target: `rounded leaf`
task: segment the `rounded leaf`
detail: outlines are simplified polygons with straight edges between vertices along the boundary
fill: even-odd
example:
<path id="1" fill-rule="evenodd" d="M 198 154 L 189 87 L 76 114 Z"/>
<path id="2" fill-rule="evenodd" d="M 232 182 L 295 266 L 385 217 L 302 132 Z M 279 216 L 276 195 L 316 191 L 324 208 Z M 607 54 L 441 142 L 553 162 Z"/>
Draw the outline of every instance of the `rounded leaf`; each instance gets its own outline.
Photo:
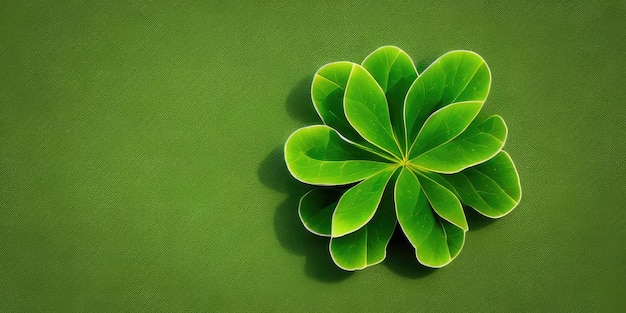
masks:
<path id="1" fill-rule="evenodd" d="M 470 125 L 482 107 L 482 102 L 476 101 L 467 101 L 452 104 L 440 109 L 432 114 L 425 122 L 410 150 L 409 158 L 415 158 L 423 153 L 433 149 L 446 143 L 458 136 Z"/>
<path id="2" fill-rule="evenodd" d="M 498 116 L 492 116 L 484 121 L 472 125 L 460 135 L 452 140 L 434 148 L 410 160 L 411 164 L 419 168 L 433 172 L 448 174 L 456 173 L 470 167 L 484 162 L 492 158 L 501 150 L 505 143 L 507 135 L 507 127 L 502 118 Z"/>
<path id="3" fill-rule="evenodd" d="M 318 114 L 324 123 L 338 131 L 344 137 L 354 142 L 362 142 L 363 140 L 359 134 L 354 130 L 346 118 L 344 112 L 343 105 L 343 101 L 346 85 L 354 64 L 355 63 L 343 61 L 341 62 L 336 62 L 325 65 L 316 72 L 313 79 L 311 90 L 311 97 L 315 108 Z"/>
<path id="4" fill-rule="evenodd" d="M 395 201 L 397 218 L 402 230 L 416 250 L 416 257 L 421 264 L 431 267 L 438 268 L 447 265 L 459 254 L 463 246 L 465 237 L 465 231 L 437 217 L 433 212 L 416 176 L 409 170 L 405 168 L 401 172 L 396 182 L 394 195 Z"/>
<path id="5" fill-rule="evenodd" d="M 379 159 L 376 155 L 366 152 L 344 139 L 333 129 L 324 125 L 315 125 L 298 129 L 287 140 L 285 147 L 285 158 L 288 169 L 295 178 L 306 183 L 318 185 L 339 185 L 353 183 L 370 177 L 388 168 L 392 165 L 381 161 L 372 161 Z"/>
<path id="6" fill-rule="evenodd" d="M 400 158 L 402 154 L 400 151 L 399 144 L 396 140 L 391 123 L 386 97 L 382 89 L 368 71 L 360 65 L 354 65 L 347 84 L 344 99 L 344 111 L 349 122 L 358 133 L 369 142 L 379 148 L 388 153 Z"/>
<path id="7" fill-rule="evenodd" d="M 364 180 L 351 188 L 343 194 L 338 203 L 332 218 L 332 229 L 331 233 L 332 237 L 340 237 L 356 231 L 365 225 L 374 215 L 378 207 L 387 183 L 395 171 L 395 167 L 379 173 L 369 178 Z"/>
<path id="8" fill-rule="evenodd" d="M 469 168 L 456 174 L 443 176 L 454 187 L 462 202 L 484 215 L 491 218 L 499 218 L 511 212 L 519 203 L 521 199 L 521 187 L 518 173 L 512 160 L 506 151 L 500 151 L 497 155 L 488 161 L 474 167 Z"/>
<path id="9" fill-rule="evenodd" d="M 396 218 L 393 207 L 393 187 L 388 187 L 385 191 L 381 205 L 371 220 L 363 227 L 357 231 L 341 237 L 335 238 L 331 238 L 329 248 L 333 261 L 341 268 L 345 270 L 356 270 L 380 263 L 386 258 L 386 249 L 395 229 L 396 223 Z"/>
<path id="10" fill-rule="evenodd" d="M 419 177 L 419 181 L 426 196 L 434 211 L 442 218 L 457 226 L 465 231 L 469 230 L 468 224 L 460 202 L 454 193 L 435 180 L 429 177 L 427 173 L 420 173 Z"/>
<path id="11" fill-rule="evenodd" d="M 379 48 L 366 57 L 362 65 L 372 76 L 382 89 L 386 97 L 390 113 L 391 122 L 396 136 L 403 149 L 407 148 L 406 147 L 403 112 L 404 102 L 408 89 L 418 76 L 418 74 L 414 64 L 410 57 L 404 51 L 397 47 L 393 46 L 384 46 Z"/>
<path id="12" fill-rule="evenodd" d="M 403 168 L 395 183 L 394 194 L 396 213 L 399 223 L 404 233 L 409 240 L 415 247 L 419 247 L 430 233 L 437 222 L 426 197 L 415 174 L 407 168 Z"/>
<path id="13" fill-rule="evenodd" d="M 432 112 L 455 102 L 472 101 L 484 102 L 489 92 L 491 80 L 491 73 L 485 61 L 475 52 L 458 50 L 446 53 L 430 65 L 414 82 L 407 93 L 404 106 L 404 115 L 408 142 L 413 142 L 421 127 Z"/>

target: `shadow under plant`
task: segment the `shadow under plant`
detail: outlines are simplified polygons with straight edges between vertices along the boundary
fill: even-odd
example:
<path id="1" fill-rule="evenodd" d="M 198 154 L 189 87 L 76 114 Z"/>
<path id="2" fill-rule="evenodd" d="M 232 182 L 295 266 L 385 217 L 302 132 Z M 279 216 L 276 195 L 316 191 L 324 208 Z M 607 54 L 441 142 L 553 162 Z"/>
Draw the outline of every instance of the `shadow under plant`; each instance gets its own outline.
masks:
<path id="1" fill-rule="evenodd" d="M 340 281 L 348 277 L 351 273 L 339 269 L 333 262 L 328 251 L 328 238 L 319 237 L 308 232 L 302 224 L 298 216 L 298 206 L 300 197 L 312 188 L 311 186 L 301 183 L 293 178 L 288 171 L 284 162 L 282 146 L 276 148 L 262 161 L 257 173 L 260 181 L 267 186 L 277 191 L 288 194 L 287 198 L 277 207 L 274 217 L 274 227 L 277 238 L 282 247 L 293 253 L 306 256 L 305 271 L 307 275 L 321 281 L 330 282 Z"/>
<path id="2" fill-rule="evenodd" d="M 319 237 L 308 232 L 302 224 L 298 216 L 298 208 L 300 197 L 313 187 L 300 182 L 291 176 L 286 166 L 284 159 L 283 145 L 280 145 L 270 152 L 260 165 L 257 171 L 258 178 L 265 186 L 282 193 L 287 194 L 287 198 L 277 207 L 274 217 L 274 227 L 277 238 L 282 247 L 293 253 L 306 256 L 305 273 L 309 276 L 324 282 L 337 282 L 349 277 L 352 273 L 341 270 L 333 262 L 328 251 L 328 238 Z M 310 92 L 312 77 L 305 77 L 299 81 L 291 91 L 286 101 L 286 111 L 290 117 L 308 125 L 321 123 L 311 101 Z"/>

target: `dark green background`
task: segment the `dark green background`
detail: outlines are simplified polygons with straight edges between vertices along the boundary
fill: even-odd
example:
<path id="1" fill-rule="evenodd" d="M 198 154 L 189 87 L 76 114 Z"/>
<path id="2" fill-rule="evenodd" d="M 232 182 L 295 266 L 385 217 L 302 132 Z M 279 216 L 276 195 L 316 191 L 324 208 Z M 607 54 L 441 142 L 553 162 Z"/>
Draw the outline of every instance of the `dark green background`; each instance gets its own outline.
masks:
<path id="1" fill-rule="evenodd" d="M 119 2 L 3 1 L 0 5 L 0 311 L 272 311 L 277 312 L 416 311 L 596 311 L 624 307 L 626 288 L 626 56 L 626 2 L 533 1 L 523 4 L 482 1 L 460 6 L 457 1 L 429 1 L 388 4 L 269 3 L 253 5 L 132 3 Z M 453 49 L 470 49 L 482 55 L 490 66 L 494 79 L 484 112 L 503 116 L 510 128 L 506 148 L 518 166 L 523 188 L 522 203 L 507 218 L 492 222 L 472 214 L 465 248 L 455 262 L 440 270 L 426 270 L 414 260 L 412 249 L 400 238 L 393 238 L 386 262 L 352 275 L 336 269 L 327 253 L 326 240 L 308 234 L 297 219 L 297 199 L 307 189 L 290 177 L 282 161 L 282 144 L 296 128 L 318 122 L 308 96 L 312 74 L 325 63 L 342 60 L 359 61 L 384 44 L 398 45 L 414 58 L 420 71 L 442 54 Z"/>

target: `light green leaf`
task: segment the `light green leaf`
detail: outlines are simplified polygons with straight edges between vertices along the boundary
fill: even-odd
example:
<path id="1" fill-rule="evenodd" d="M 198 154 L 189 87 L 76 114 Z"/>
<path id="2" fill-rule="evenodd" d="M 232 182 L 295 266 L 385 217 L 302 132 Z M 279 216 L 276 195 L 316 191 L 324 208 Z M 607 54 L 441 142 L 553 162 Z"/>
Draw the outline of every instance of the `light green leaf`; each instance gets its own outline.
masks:
<path id="1" fill-rule="evenodd" d="M 447 222 L 444 220 L 440 220 L 440 222 L 443 227 L 446 234 L 446 238 L 451 259 L 452 261 L 459 254 L 463 247 L 465 240 L 466 231 L 452 224 Z"/>
<path id="2" fill-rule="evenodd" d="M 468 101 L 455 103 L 442 108 L 432 114 L 425 122 L 414 142 L 409 154 L 410 159 L 414 158 L 453 139 L 464 131 L 472 122 L 482 107 L 482 102 L 478 101 Z"/>
<path id="3" fill-rule="evenodd" d="M 521 200 L 521 189 L 519 177 L 513 162 L 509 155 L 504 151 L 500 151 L 497 155 L 488 161 L 474 167 L 469 168 L 457 174 L 443 176 L 449 183 L 453 185 L 462 202 L 484 215 L 491 218 L 499 218 L 511 212 Z"/>
<path id="4" fill-rule="evenodd" d="M 363 181 L 346 191 L 340 199 L 338 203 L 332 218 L 332 237 L 340 237 L 356 231 L 362 227 L 373 217 L 380 202 L 387 183 L 394 172 L 396 168 L 392 168 L 379 173 Z"/>
<path id="5" fill-rule="evenodd" d="M 413 172 L 407 168 L 403 168 L 400 173 L 396 181 L 394 193 L 396 212 L 400 226 L 409 240 L 415 247 L 419 247 L 432 231 L 433 227 L 437 223 L 436 218 L 431 210 L 430 206 L 417 178 Z"/>
<path id="6" fill-rule="evenodd" d="M 393 187 L 389 186 L 385 191 L 382 202 L 372 219 L 363 227 L 357 231 L 341 237 L 331 239 L 329 250 L 334 261 L 339 267 L 345 270 L 356 270 L 380 263 L 385 259 L 387 246 L 393 234 L 396 224 L 396 218 L 393 207 Z"/>
<path id="7" fill-rule="evenodd" d="M 382 89 L 385 94 L 389 108 L 391 121 L 394 131 L 403 149 L 406 147 L 403 112 L 404 102 L 408 89 L 418 76 L 414 63 L 406 53 L 397 47 L 393 46 L 384 46 L 376 50 L 366 57 L 362 65 L 373 77 Z"/>
<path id="8" fill-rule="evenodd" d="M 464 244 L 466 232 L 442 219 L 437 219 L 431 232 L 416 250 L 416 256 L 419 262 L 424 265 L 435 268 L 440 268 L 450 263 L 460 252 Z"/>
<path id="9" fill-rule="evenodd" d="M 425 194 L 434 211 L 442 218 L 457 226 L 465 231 L 469 230 L 468 224 L 460 202 L 454 193 L 433 179 L 427 176 L 429 174 L 419 173 L 418 179 Z"/>
<path id="10" fill-rule="evenodd" d="M 345 270 L 353 270 L 364 269 L 367 265 L 367 227 L 345 236 L 337 238 L 331 238 L 329 249 L 332 259 L 336 265 Z"/>
<path id="11" fill-rule="evenodd" d="M 491 80 L 491 74 L 487 65 L 479 55 L 470 51 L 452 51 L 442 56 L 429 66 L 415 81 L 410 88 L 405 101 L 404 114 L 408 142 L 413 142 L 426 119 L 434 111 L 455 102 L 472 101 L 484 102 L 489 92 Z"/>
<path id="12" fill-rule="evenodd" d="M 434 148 L 410 160 L 411 164 L 418 168 L 429 171 L 447 174 L 456 173 L 472 166 L 482 163 L 496 155 L 503 148 L 507 135 L 507 128 L 503 119 L 499 116 L 493 116 L 481 122 L 476 122 L 471 125 L 462 134 L 450 141 Z"/>
<path id="13" fill-rule="evenodd" d="M 287 140 L 285 147 L 285 159 L 290 173 L 297 179 L 306 183 L 320 185 L 339 185 L 353 183 L 372 176 L 392 166 L 392 165 L 381 161 L 377 156 L 366 152 L 341 138 L 335 130 L 325 125 L 315 125 L 298 129 Z"/>
<path id="14" fill-rule="evenodd" d="M 351 126 L 345 116 L 343 106 L 343 101 L 346 85 L 354 64 L 355 63 L 342 61 L 331 63 L 324 66 L 317 71 L 313 79 L 311 91 L 311 95 L 314 106 L 318 114 L 324 123 L 338 131 L 343 136 L 351 141 L 360 143 L 364 141 L 358 133 Z"/>
<path id="15" fill-rule="evenodd" d="M 306 229 L 315 234 L 321 236 L 330 237 L 331 233 L 331 228 L 332 216 L 342 192 L 335 188 L 316 188 L 306 193 L 300 200 L 298 210 L 298 214 L 302 222 Z"/>
<path id="16" fill-rule="evenodd" d="M 402 230 L 416 250 L 416 255 L 419 262 L 424 265 L 437 268 L 445 266 L 459 254 L 464 242 L 465 234 L 463 230 L 436 217 L 432 211 L 426 196 L 420 186 L 419 179 L 409 170 L 404 168 L 397 179 L 395 187 L 395 201 L 397 218 Z"/>
<path id="17" fill-rule="evenodd" d="M 399 145 L 396 141 L 390 119 L 389 110 L 384 92 L 368 71 L 359 65 L 354 65 L 347 84 L 344 99 L 344 108 L 346 116 L 349 122 L 358 133 L 369 142 L 378 147 L 384 151 L 397 157 L 401 156 Z"/>

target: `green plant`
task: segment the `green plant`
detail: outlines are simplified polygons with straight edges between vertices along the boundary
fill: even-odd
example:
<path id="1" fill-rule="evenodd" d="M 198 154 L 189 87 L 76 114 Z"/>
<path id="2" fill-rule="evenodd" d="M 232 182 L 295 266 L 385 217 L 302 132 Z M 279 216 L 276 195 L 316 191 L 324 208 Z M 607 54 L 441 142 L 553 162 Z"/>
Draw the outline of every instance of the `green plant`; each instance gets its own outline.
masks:
<path id="1" fill-rule="evenodd" d="M 483 119 L 476 118 L 489 92 L 491 76 L 488 66 L 478 54 L 468 51 L 454 51 L 444 54 L 419 75 L 410 57 L 398 47 L 384 46 L 371 53 L 361 65 L 349 62 L 330 63 L 319 69 L 313 80 L 311 93 L 314 106 L 324 124 L 297 129 L 285 143 L 285 159 L 290 173 L 302 182 L 323 187 L 311 190 L 301 198 L 298 211 L 304 226 L 317 235 L 330 237 L 329 249 L 334 262 L 342 269 L 355 270 L 379 263 L 385 258 L 387 246 L 397 223 L 415 248 L 418 261 L 424 265 L 437 268 L 447 265 L 458 255 L 464 244 L 465 234 L 469 229 L 463 206 L 470 207 L 489 218 L 499 218 L 510 212 L 521 200 L 521 191 L 518 174 L 510 157 L 502 148 L 507 136 L 507 128 L 502 118 L 496 115 Z"/>

